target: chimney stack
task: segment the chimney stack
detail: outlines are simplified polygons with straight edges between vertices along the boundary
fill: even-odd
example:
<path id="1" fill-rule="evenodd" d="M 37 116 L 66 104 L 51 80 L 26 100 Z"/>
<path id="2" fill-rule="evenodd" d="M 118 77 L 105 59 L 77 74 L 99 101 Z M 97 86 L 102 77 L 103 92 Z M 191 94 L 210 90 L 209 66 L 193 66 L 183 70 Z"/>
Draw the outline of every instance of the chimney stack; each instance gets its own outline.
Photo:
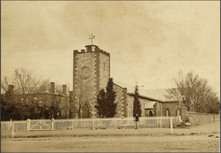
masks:
<path id="1" fill-rule="evenodd" d="M 50 92 L 53 93 L 55 93 L 55 83 L 53 82 L 51 82 L 51 88 Z"/>
<path id="2" fill-rule="evenodd" d="M 66 95 L 67 94 L 66 91 L 67 85 L 63 85 L 63 94 Z"/>

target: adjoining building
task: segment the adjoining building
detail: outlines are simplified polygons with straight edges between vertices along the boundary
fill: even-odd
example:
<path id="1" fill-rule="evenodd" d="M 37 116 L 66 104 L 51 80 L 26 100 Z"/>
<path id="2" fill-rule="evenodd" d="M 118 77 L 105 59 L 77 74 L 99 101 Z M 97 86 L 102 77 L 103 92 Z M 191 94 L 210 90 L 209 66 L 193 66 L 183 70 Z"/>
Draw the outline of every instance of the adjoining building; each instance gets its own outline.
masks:
<path id="1" fill-rule="evenodd" d="M 49 86 L 43 90 L 36 92 L 38 90 L 33 90 L 33 92 L 25 92 L 22 94 L 16 91 L 16 90 L 13 85 L 9 85 L 9 90 L 13 91 L 15 94 L 15 102 L 25 106 L 35 106 L 35 108 L 30 115 L 31 116 L 27 116 L 24 118 L 35 119 L 43 119 L 60 118 L 62 119 L 69 118 L 69 95 L 67 92 L 67 87 L 66 85 L 62 85 L 62 90 L 58 92 L 56 91 L 55 90 L 55 83 L 51 81 L 50 86 Z M 34 87 L 29 87 L 32 88 Z"/>

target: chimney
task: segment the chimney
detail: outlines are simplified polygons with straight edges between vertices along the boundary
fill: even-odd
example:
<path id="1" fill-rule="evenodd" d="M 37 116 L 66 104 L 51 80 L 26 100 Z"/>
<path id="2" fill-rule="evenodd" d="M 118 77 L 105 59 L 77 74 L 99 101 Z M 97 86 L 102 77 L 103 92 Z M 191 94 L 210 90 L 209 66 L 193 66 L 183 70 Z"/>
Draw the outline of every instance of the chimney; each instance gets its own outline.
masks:
<path id="1" fill-rule="evenodd" d="M 67 86 L 65 85 L 63 85 L 63 94 L 66 95 L 66 90 Z"/>
<path id="2" fill-rule="evenodd" d="M 13 85 L 9 85 L 9 91 L 13 91 L 14 87 Z"/>
<path id="3" fill-rule="evenodd" d="M 53 93 L 55 93 L 55 83 L 53 82 L 51 82 L 51 88 L 50 92 Z"/>

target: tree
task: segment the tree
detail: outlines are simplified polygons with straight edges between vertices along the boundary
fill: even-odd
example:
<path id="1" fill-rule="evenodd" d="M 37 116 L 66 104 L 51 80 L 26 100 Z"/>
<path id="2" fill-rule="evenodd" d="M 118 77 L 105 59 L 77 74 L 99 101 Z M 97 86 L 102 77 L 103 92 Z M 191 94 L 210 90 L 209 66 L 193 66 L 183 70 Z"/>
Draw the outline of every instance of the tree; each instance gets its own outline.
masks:
<path id="1" fill-rule="evenodd" d="M 4 95 L 2 93 L 1 98 L 1 120 L 4 121 L 12 119 L 18 119 L 17 111 L 16 106 L 16 101 L 15 96 L 12 89 L 11 89 L 7 91 L 6 92 Z"/>
<path id="2" fill-rule="evenodd" d="M 106 110 L 105 111 L 106 107 L 105 108 L 106 101 L 106 94 L 103 88 L 99 93 L 97 97 L 97 105 L 95 105 L 95 107 L 97 110 L 97 112 L 100 118 L 102 118 L 106 116 L 106 112 L 105 114 Z"/>
<path id="3" fill-rule="evenodd" d="M 167 94 L 166 96 L 167 98 L 175 101 L 180 100 L 180 97 L 183 97 L 183 102 L 185 106 L 186 106 L 188 111 L 194 111 L 206 113 L 213 112 L 218 112 L 220 108 L 216 106 L 220 104 L 219 99 L 212 89 L 208 84 L 208 80 L 199 77 L 199 75 L 195 74 L 192 72 L 188 72 L 187 74 L 183 74 L 182 70 L 178 73 L 178 78 L 172 78 L 175 83 L 177 88 L 169 89 L 167 90 Z"/>
<path id="4" fill-rule="evenodd" d="M 142 113 L 141 109 L 141 105 L 139 99 L 138 86 L 136 85 L 135 89 L 134 100 L 133 105 L 134 103 L 133 107 L 134 105 L 133 110 L 133 117 L 137 116 L 136 115 L 137 113 L 139 117 L 141 117 L 141 113 Z"/>
<path id="5" fill-rule="evenodd" d="M 114 117 L 114 116 L 117 112 L 116 113 L 117 103 L 115 101 L 116 97 L 116 93 L 113 88 L 113 80 L 114 79 L 110 78 L 107 84 L 106 91 L 105 93 L 104 89 L 100 89 L 102 90 L 100 91 L 98 96 L 97 97 L 97 105 L 95 105 L 95 107 L 97 110 L 99 117 Z"/>
<path id="6" fill-rule="evenodd" d="M 22 68 L 20 69 L 16 69 L 11 79 L 10 80 L 11 83 L 14 87 L 14 92 L 16 95 L 20 95 L 22 98 L 23 103 L 28 104 L 33 102 L 33 98 L 36 96 L 32 93 L 38 94 L 36 93 L 41 93 L 46 91 L 49 83 L 49 80 L 42 80 L 33 75 L 32 72 Z M 4 80 L 1 80 L 1 89 L 6 92 L 9 88 L 9 82 L 7 77 L 4 77 Z"/>
<path id="7" fill-rule="evenodd" d="M 9 79 L 5 76 L 3 80 L 1 80 L 1 88 L 5 94 L 3 94 L 3 96 L 2 100 L 4 104 L 2 105 L 6 114 L 2 114 L 7 116 L 9 116 L 5 118 L 16 119 L 21 119 L 21 120 L 36 116 L 37 112 L 37 107 L 35 101 L 36 94 L 41 93 L 46 91 L 48 86 L 49 82 L 48 80 L 43 80 L 39 79 L 35 76 L 33 76 L 32 72 L 29 71 L 22 68 L 20 69 L 16 69 L 14 72 L 13 76 Z M 10 82 L 13 86 L 9 85 L 9 81 Z"/>
<path id="8" fill-rule="evenodd" d="M 107 85 L 106 90 L 106 102 L 105 100 L 106 104 L 105 102 L 106 106 L 106 113 L 105 117 L 114 117 L 114 116 L 117 112 L 116 113 L 117 103 L 115 103 L 116 95 L 116 93 L 113 88 L 113 80 L 114 79 L 110 78 Z"/>

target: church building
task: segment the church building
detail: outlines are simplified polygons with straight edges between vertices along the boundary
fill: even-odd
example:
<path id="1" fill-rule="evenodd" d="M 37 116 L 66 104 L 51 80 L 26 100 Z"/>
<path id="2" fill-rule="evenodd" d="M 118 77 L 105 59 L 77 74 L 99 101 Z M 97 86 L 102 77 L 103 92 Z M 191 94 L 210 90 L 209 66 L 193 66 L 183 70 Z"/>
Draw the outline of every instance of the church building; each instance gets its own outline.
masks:
<path id="1" fill-rule="evenodd" d="M 70 100 L 70 118 L 98 118 L 97 110 L 96 110 L 95 106 L 97 102 L 97 96 L 100 90 L 106 88 L 108 81 L 110 77 L 110 53 L 102 50 L 96 45 L 87 45 L 85 49 L 80 49 L 82 51 L 74 50 L 73 55 L 73 91 Z M 153 92 L 145 90 L 138 89 L 140 97 L 139 98 L 141 104 L 141 108 L 142 112 L 141 116 L 183 116 L 183 120 L 185 117 L 186 107 L 178 101 L 172 101 L 165 99 L 165 95 L 162 95 L 162 92 Z M 117 102 L 117 113 L 114 117 L 121 117 L 121 118 L 133 116 L 133 99 L 135 87 L 130 86 L 122 83 L 116 82 L 113 78 L 114 85 L 114 89 L 116 92 L 116 97 L 115 102 Z"/>

